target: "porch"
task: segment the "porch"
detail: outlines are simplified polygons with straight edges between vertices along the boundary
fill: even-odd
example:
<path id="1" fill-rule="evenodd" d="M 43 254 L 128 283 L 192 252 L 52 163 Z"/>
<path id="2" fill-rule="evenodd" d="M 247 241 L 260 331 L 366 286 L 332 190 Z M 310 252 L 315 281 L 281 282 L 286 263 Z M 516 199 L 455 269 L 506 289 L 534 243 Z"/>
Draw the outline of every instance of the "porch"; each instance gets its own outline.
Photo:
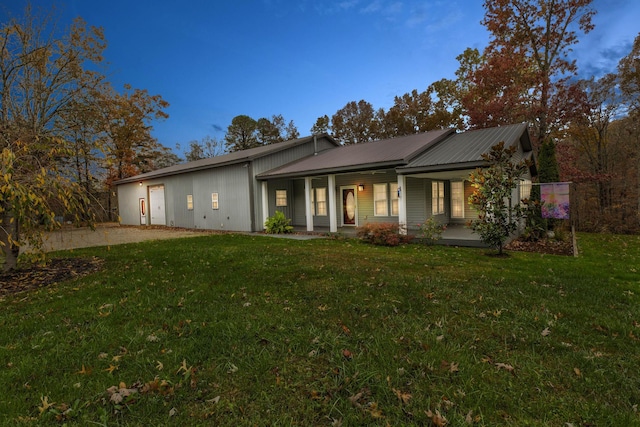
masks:
<path id="1" fill-rule="evenodd" d="M 481 241 L 479 236 L 475 234 L 468 228 L 462 224 L 449 224 L 442 234 L 441 238 L 436 244 L 450 246 L 479 247 L 486 248 L 487 246 Z M 292 232 L 302 234 L 327 235 L 331 234 L 329 227 L 314 227 L 314 231 L 310 232 L 303 226 L 296 226 Z M 350 238 L 355 238 L 357 234 L 357 227 L 339 227 L 337 233 L 332 233 Z M 410 230 L 409 234 L 415 235 L 415 230 Z"/>

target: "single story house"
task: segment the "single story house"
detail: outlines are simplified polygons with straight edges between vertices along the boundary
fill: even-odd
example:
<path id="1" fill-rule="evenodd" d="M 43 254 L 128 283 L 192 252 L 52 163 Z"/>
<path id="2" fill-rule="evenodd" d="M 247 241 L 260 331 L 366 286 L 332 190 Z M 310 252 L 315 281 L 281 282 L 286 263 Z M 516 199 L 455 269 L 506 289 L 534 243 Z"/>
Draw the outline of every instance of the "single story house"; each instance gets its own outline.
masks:
<path id="1" fill-rule="evenodd" d="M 120 222 L 129 225 L 159 224 L 178 227 L 241 231 L 261 231 L 266 219 L 277 210 L 284 212 L 294 226 L 311 231 L 323 230 L 332 232 L 373 222 L 397 222 L 412 231 L 432 215 L 441 223 L 461 225 L 478 216 L 467 202 L 473 188 L 468 181 L 469 174 L 477 168 L 487 165 L 481 156 L 501 140 L 508 146 L 517 146 L 514 161 L 534 156 L 526 123 L 458 133 L 451 129 L 441 130 L 348 146 L 340 146 L 328 135 L 312 136 L 170 167 L 117 181 Z M 514 195 L 516 201 L 524 196 L 537 170 L 532 166 Z"/>

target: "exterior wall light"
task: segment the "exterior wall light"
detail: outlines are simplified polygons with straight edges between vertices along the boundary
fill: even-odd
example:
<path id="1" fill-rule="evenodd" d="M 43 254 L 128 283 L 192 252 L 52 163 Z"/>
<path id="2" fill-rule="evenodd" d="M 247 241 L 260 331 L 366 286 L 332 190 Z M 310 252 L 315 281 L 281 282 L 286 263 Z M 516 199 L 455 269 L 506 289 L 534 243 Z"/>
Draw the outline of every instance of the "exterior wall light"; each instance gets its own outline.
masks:
<path id="1" fill-rule="evenodd" d="M 358 184 L 358 191 L 360 192 L 364 191 L 364 184 Z"/>

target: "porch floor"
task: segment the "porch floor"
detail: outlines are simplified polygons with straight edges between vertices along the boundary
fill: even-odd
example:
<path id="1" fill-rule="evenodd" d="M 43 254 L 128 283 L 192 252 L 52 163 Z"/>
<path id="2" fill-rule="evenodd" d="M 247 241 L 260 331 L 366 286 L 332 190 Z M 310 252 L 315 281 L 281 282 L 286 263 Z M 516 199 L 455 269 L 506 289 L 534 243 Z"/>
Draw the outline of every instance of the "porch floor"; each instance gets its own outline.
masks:
<path id="1" fill-rule="evenodd" d="M 473 232 L 463 224 L 449 224 L 442 234 L 441 239 L 436 243 L 441 245 L 454 246 L 477 247 L 487 247 L 480 239 L 478 235 Z M 339 227 L 337 233 L 347 237 L 356 237 L 357 231 L 356 227 Z M 314 227 L 312 234 L 325 235 L 330 233 L 328 227 Z M 305 226 L 294 226 L 294 233 L 308 233 Z"/>

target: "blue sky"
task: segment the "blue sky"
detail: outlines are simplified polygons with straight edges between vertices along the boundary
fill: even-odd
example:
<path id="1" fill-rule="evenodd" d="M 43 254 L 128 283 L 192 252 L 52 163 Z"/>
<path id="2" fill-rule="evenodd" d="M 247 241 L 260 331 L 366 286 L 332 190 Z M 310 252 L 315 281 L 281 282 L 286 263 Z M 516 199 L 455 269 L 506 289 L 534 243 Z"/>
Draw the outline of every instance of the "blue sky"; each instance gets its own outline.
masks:
<path id="1" fill-rule="evenodd" d="M 366 100 L 376 108 L 388 109 L 393 103 L 393 98 L 415 89 L 422 91 L 431 83 L 442 78 L 453 78 L 459 63 L 454 58 L 470 46 L 483 50 L 489 35 L 480 23 L 484 14 L 481 0 L 199 0 L 116 0 L 102 1 L 80 0 L 32 0 L 31 5 L 49 8 L 55 4 L 61 15 L 60 24 L 65 25 L 79 15 L 89 24 L 103 27 L 108 44 L 105 54 L 111 74 L 109 78 L 119 91 L 125 83 L 161 96 L 170 103 L 168 120 L 154 123 L 154 136 L 163 144 L 173 149 L 178 142 L 185 148 L 189 141 L 209 135 L 222 138 L 233 117 L 244 113 L 256 119 L 281 113 L 287 121 L 293 120 L 302 135 L 306 135 L 319 116 L 333 114 L 350 101 Z M 614 70 L 619 59 L 630 51 L 633 40 L 640 30 L 640 2 L 636 0 L 594 0 L 596 29 L 581 38 L 573 53 L 583 76 L 597 75 Z M 0 5 L 0 14 L 5 15 L 3 7 L 19 13 L 26 1 L 9 0 L 10 5 Z"/>

